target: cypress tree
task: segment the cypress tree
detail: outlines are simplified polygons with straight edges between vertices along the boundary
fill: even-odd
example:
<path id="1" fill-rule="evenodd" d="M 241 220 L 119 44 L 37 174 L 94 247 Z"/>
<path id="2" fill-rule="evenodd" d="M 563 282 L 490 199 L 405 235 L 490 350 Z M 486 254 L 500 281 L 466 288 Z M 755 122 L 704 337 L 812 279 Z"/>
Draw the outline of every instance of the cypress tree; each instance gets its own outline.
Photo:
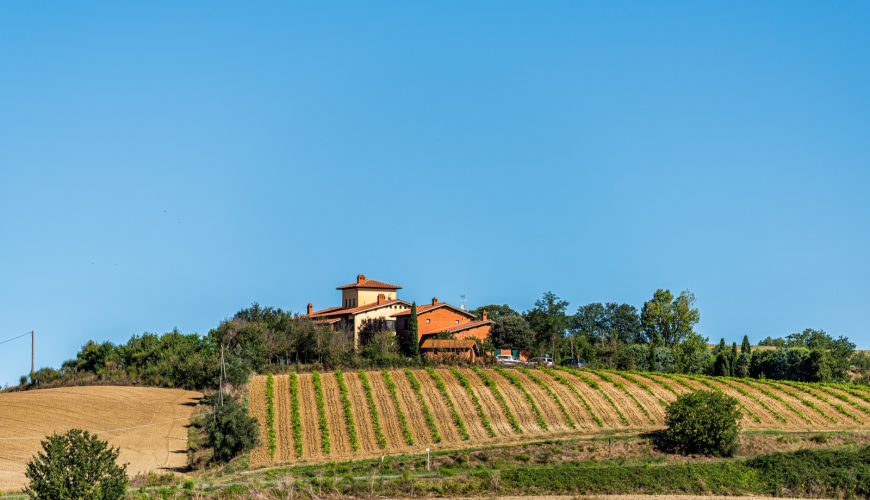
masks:
<path id="1" fill-rule="evenodd" d="M 730 356 L 729 365 L 729 376 L 735 376 L 737 368 L 738 352 L 736 342 L 733 342 Z"/>
<path id="2" fill-rule="evenodd" d="M 743 354 L 747 354 L 747 355 L 751 354 L 751 346 L 747 335 L 744 335 L 741 347 L 741 353 Z"/>
<path id="3" fill-rule="evenodd" d="M 419 353 L 419 344 L 418 325 L 417 308 L 416 303 L 412 302 L 409 324 L 409 352 L 411 356 L 417 356 Z"/>

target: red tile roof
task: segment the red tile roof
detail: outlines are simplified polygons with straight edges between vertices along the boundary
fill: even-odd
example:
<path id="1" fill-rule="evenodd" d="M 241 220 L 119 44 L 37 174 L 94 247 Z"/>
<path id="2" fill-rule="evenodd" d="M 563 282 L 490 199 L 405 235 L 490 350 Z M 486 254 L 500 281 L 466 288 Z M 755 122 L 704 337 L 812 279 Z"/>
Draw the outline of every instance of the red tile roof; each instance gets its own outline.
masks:
<path id="1" fill-rule="evenodd" d="M 420 346 L 421 349 L 470 349 L 475 347 L 475 341 L 468 339 L 459 340 L 453 339 L 425 339 Z"/>
<path id="2" fill-rule="evenodd" d="M 410 307 L 410 304 L 400 299 L 394 299 L 379 303 L 375 303 L 349 308 L 336 307 L 325 309 L 321 311 L 314 312 L 308 317 L 313 318 L 335 316 L 351 315 L 395 304 L 401 304 Z"/>
<path id="3" fill-rule="evenodd" d="M 389 290 L 397 290 L 402 288 L 401 286 L 390 284 L 376 280 L 372 280 L 363 278 L 354 283 L 349 284 L 337 287 L 336 289 L 340 290 L 358 288 L 380 289 Z"/>
<path id="4" fill-rule="evenodd" d="M 460 324 L 443 330 L 439 330 L 438 333 L 455 333 L 469 329 L 480 327 L 486 325 L 490 325 L 495 323 L 490 320 L 477 320 L 479 321 L 474 321 Z"/>
<path id="5" fill-rule="evenodd" d="M 418 316 L 425 313 L 444 307 L 449 308 L 457 312 L 470 318 L 475 318 L 477 316 L 467 311 L 444 302 L 440 302 L 435 304 L 425 304 L 417 306 L 417 312 Z M 412 314 L 410 310 L 399 312 L 393 315 L 395 317 L 403 316 Z"/>

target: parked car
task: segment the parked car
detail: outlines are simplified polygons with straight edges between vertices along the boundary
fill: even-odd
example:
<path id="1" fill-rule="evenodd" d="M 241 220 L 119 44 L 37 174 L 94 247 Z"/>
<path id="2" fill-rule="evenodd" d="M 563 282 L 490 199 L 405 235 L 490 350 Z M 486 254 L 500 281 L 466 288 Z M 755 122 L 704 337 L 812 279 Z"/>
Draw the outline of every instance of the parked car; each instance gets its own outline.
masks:
<path id="1" fill-rule="evenodd" d="M 505 354 L 496 355 L 496 364 L 502 366 L 521 366 L 525 365 L 525 363 L 511 355 Z"/>
<path id="2" fill-rule="evenodd" d="M 560 361 L 560 365 L 562 366 L 578 368 L 584 368 L 585 364 L 585 360 L 578 358 L 571 358 Z"/>
<path id="3" fill-rule="evenodd" d="M 539 366 L 552 367 L 554 364 L 552 358 L 547 356 L 540 356 L 529 359 L 527 363 L 530 366 Z"/>

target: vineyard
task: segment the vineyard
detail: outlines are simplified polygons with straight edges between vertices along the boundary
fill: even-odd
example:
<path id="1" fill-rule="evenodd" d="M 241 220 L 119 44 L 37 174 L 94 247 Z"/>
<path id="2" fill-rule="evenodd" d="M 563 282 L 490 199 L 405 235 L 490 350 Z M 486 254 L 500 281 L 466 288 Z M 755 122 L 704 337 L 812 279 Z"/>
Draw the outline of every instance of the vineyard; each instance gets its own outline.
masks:
<path id="1" fill-rule="evenodd" d="M 249 387 L 249 405 L 260 423 L 260 444 L 251 454 L 252 466 L 301 460 L 312 461 L 376 456 L 432 448 L 456 448 L 613 431 L 644 431 L 663 427 L 666 405 L 682 394 L 697 390 L 719 390 L 739 400 L 743 429 L 818 430 L 862 428 L 870 415 L 870 389 L 853 386 L 651 373 L 561 369 L 467 368 L 454 368 L 320 372 L 254 377 Z"/>

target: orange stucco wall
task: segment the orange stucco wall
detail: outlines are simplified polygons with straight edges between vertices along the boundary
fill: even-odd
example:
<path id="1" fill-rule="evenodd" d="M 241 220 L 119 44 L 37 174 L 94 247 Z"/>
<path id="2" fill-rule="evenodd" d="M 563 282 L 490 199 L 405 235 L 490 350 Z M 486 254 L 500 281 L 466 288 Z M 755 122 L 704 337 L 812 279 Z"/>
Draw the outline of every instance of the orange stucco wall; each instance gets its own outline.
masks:
<path id="1" fill-rule="evenodd" d="M 471 321 L 471 319 L 448 308 L 443 307 L 431 311 L 427 311 L 418 315 L 418 331 L 421 337 L 428 334 L 437 333 L 457 325 Z"/>
<path id="2" fill-rule="evenodd" d="M 460 340 L 465 339 L 475 339 L 483 341 L 489 337 L 491 329 L 491 324 L 485 324 L 477 327 L 464 330 L 453 335 L 453 338 Z"/>

